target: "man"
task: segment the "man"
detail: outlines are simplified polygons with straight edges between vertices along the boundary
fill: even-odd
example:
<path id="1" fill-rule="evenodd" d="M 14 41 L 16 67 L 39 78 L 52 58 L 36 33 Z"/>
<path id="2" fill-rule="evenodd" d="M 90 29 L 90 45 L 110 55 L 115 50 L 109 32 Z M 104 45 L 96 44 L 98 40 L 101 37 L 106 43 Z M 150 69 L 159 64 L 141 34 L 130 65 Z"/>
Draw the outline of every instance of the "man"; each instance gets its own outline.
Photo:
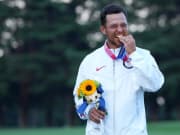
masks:
<path id="1" fill-rule="evenodd" d="M 79 115 L 81 119 L 87 119 L 86 134 L 87 135 L 147 135 L 146 122 L 144 102 L 144 92 L 154 92 L 160 89 L 164 82 L 164 78 L 157 65 L 153 57 L 148 50 L 137 47 L 134 37 L 130 34 L 128 34 L 128 27 L 126 11 L 120 6 L 115 4 L 112 4 L 105 6 L 101 12 L 100 17 L 101 23 L 100 30 L 107 38 L 103 46 L 99 48 L 85 57 L 80 65 L 75 87 L 74 92 L 75 101 L 77 110 L 82 103 L 82 100 L 77 99 L 77 89 L 79 85 L 83 80 L 87 79 L 91 79 L 96 80 L 101 83 L 103 91 L 104 90 L 103 97 L 105 100 L 106 104 L 107 116 L 105 112 L 104 112 L 95 108 L 93 105 L 88 105 L 83 115 Z M 96 126 L 101 125 L 103 122 L 103 126 Z"/>

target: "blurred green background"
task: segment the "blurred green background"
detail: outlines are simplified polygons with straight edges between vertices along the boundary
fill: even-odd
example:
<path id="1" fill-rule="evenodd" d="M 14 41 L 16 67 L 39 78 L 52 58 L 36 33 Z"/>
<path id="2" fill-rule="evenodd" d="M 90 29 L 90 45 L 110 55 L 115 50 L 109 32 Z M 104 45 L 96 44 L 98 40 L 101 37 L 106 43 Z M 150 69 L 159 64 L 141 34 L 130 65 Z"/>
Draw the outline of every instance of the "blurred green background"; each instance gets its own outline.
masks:
<path id="1" fill-rule="evenodd" d="M 53 128 L 28 128 L 23 129 L 25 128 L 18 129 L 20 128 L 2 129 L 0 131 L 1 135 L 35 135 L 50 135 L 48 134 L 55 135 L 72 135 L 73 132 L 73 135 L 84 135 L 85 131 L 85 126 L 81 127 L 75 126 L 77 127 L 71 127 Z M 180 127 L 179 122 L 155 122 L 148 124 L 148 129 L 149 135 L 179 135 L 180 131 Z"/>
<path id="2" fill-rule="evenodd" d="M 0 0 L 0 129 L 0 135 L 8 135 L 12 132 L 19 135 L 24 134 L 28 135 L 29 128 L 31 128 L 33 135 L 38 134 L 42 128 L 45 134 L 52 132 L 56 132 L 60 134 L 68 135 L 69 131 L 79 134 L 83 134 L 85 121 L 80 121 L 75 112 L 72 94 L 73 89 L 79 65 L 81 61 L 86 54 L 99 47 L 103 44 L 104 38 L 99 30 L 99 10 L 106 4 L 112 2 L 119 2 L 127 8 L 128 14 L 129 29 L 135 38 L 137 46 L 149 49 L 157 61 L 161 70 L 165 76 L 165 84 L 159 92 L 155 93 L 146 93 L 145 98 L 146 111 L 150 135 L 161 135 L 161 130 L 163 135 L 175 135 L 180 134 L 180 124 L 178 125 L 180 118 L 180 102 L 179 98 L 180 94 L 180 51 L 179 47 L 180 43 L 180 0 L 125 0 L 113 1 L 103 0 L 99 1 L 93 0 Z M 177 134 L 173 134 L 165 131 L 170 127 L 174 133 L 177 132 Z M 178 121 L 176 122 L 165 122 L 163 121 Z M 63 127 L 74 127 L 69 129 Z M 60 129 L 52 129 L 55 127 Z M 176 129 L 172 126 L 175 125 Z"/>

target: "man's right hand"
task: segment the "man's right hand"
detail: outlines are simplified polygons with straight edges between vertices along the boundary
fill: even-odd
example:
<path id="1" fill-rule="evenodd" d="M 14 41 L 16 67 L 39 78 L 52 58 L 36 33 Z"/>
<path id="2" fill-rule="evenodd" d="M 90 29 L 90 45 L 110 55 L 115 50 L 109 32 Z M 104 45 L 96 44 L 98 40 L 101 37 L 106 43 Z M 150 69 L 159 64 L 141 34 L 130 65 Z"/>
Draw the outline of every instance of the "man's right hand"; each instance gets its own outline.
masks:
<path id="1" fill-rule="evenodd" d="M 89 114 L 89 119 L 95 122 L 96 123 L 100 123 L 100 119 L 104 119 L 104 118 L 106 114 L 106 113 L 102 111 L 95 108 L 91 108 L 93 109 L 90 109 Z"/>

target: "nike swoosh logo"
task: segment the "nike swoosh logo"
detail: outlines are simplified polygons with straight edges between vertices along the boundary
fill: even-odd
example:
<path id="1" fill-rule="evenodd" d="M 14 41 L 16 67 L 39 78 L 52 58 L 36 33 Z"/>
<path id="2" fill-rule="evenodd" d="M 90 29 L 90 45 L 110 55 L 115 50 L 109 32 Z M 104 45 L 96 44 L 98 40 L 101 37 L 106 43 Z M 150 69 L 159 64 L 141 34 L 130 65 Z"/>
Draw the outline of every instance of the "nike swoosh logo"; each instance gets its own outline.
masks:
<path id="1" fill-rule="evenodd" d="M 100 71 L 101 69 L 105 67 L 105 65 L 104 65 L 100 67 L 98 67 L 97 66 L 96 71 Z"/>

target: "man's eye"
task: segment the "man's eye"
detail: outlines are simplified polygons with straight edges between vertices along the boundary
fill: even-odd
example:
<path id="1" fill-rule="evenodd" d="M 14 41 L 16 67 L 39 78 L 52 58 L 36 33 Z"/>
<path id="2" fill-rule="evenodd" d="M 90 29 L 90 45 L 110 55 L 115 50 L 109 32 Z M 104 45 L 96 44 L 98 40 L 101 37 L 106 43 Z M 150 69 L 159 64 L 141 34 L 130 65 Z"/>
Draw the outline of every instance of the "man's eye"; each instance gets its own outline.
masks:
<path id="1" fill-rule="evenodd" d="M 117 25 L 112 25 L 111 28 L 117 28 Z"/>
<path id="2" fill-rule="evenodd" d="M 125 28 L 126 26 L 127 28 L 127 24 L 121 24 L 121 27 Z"/>

